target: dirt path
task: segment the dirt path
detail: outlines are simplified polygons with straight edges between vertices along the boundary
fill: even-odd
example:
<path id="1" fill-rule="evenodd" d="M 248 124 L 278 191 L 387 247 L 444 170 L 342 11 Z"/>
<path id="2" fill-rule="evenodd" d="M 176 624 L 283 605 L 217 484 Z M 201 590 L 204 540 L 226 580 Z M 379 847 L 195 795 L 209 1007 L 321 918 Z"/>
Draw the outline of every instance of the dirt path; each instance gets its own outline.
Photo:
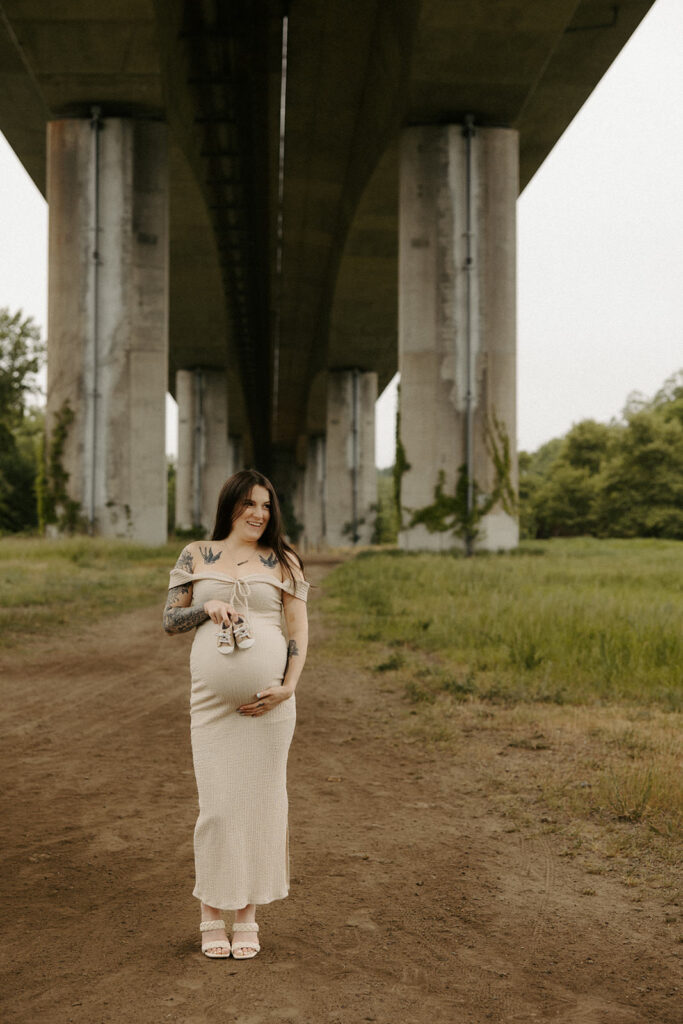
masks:
<path id="1" fill-rule="evenodd" d="M 15 654 L 3 658 L 2 869 L 4 881 L 2 1019 L 7 1024 L 123 1024 L 238 1022 L 242 1024 L 317 1024 L 551 1021 L 566 1024 L 673 1024 L 681 1019 L 681 990 L 673 935 L 663 927 L 664 906 L 635 904 L 621 884 L 607 877 L 587 877 L 578 865 L 560 856 L 562 841 L 553 836 L 528 840 L 492 809 L 487 784 L 501 738 L 466 743 L 450 758 L 428 754 L 399 726 L 410 712 L 400 695 L 378 690 L 376 674 L 347 672 L 321 658 L 322 627 L 312 598 L 312 650 L 298 697 L 298 722 L 289 762 L 291 896 L 260 910 L 262 952 L 253 962 L 209 961 L 199 953 L 198 906 L 193 897 L 192 834 L 197 808 L 189 738 L 188 637 L 166 638 L 160 631 L 158 607 L 124 615 L 59 642 L 38 641 L 28 661 Z"/>

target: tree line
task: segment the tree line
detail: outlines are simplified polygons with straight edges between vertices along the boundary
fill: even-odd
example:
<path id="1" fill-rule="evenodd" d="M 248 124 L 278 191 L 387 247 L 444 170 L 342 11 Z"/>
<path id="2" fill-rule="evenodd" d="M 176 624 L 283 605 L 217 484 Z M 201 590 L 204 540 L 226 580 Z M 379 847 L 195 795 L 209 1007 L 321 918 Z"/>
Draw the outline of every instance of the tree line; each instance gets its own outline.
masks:
<path id="1" fill-rule="evenodd" d="M 551 440 L 532 453 L 519 452 L 519 513 L 522 538 L 543 538 L 592 534 L 607 537 L 655 537 L 683 540 L 683 370 L 667 379 L 652 399 L 635 393 L 629 397 L 620 419 L 604 424 L 588 418 L 576 424 L 562 437 Z M 45 361 L 45 345 L 32 318 L 0 308 L 0 534 L 38 530 L 41 478 L 44 474 L 44 410 L 36 403 L 40 395 L 36 377 Z M 373 541 L 381 543 L 396 543 L 399 522 L 392 468 L 378 473 L 379 492 Z M 169 474 L 169 498 L 173 498 L 173 466 Z"/>
<path id="2" fill-rule="evenodd" d="M 606 424 L 589 419 L 578 422 L 561 438 L 551 440 L 533 453 L 519 452 L 519 503 L 521 536 L 527 538 L 587 535 L 606 537 L 651 537 L 683 539 L 683 370 L 667 379 L 652 399 L 635 393 L 629 397 L 620 419 Z"/>

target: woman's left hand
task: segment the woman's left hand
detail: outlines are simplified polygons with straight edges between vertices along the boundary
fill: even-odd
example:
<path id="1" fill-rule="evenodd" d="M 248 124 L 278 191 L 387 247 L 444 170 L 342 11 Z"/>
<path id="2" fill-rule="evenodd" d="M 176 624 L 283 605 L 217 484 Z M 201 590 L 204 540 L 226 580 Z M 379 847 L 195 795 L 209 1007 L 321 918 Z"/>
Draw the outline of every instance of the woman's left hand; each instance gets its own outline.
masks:
<path id="1" fill-rule="evenodd" d="M 288 687 L 283 685 L 278 685 L 258 692 L 255 696 L 253 702 L 242 705 L 236 710 L 242 715 L 256 717 L 264 714 L 285 700 L 289 699 L 292 695 L 294 691 Z"/>

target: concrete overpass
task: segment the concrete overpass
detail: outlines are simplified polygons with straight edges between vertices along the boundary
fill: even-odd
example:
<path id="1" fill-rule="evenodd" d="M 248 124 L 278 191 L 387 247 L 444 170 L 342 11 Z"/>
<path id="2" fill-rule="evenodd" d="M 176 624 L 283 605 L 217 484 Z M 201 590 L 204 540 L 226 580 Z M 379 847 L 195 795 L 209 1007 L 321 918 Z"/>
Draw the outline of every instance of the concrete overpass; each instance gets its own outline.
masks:
<path id="1" fill-rule="evenodd" d="M 410 523 L 410 512 L 432 504 L 440 473 L 446 493 L 454 493 L 460 467 L 468 466 L 470 503 L 502 493 L 484 518 L 482 544 L 496 548 L 517 543 L 516 520 L 504 493 L 516 490 L 515 333 L 515 201 L 650 7 L 653 0 L 275 0 L 0 0 L 0 127 L 49 204 L 48 417 L 52 437 L 67 402 L 73 413 L 61 457 L 70 496 L 96 531 L 157 542 L 165 537 L 164 395 L 168 387 L 179 403 L 178 523 L 210 525 L 218 487 L 232 469 L 254 464 L 272 476 L 302 525 L 308 547 L 370 539 L 375 496 L 374 401 L 398 368 L 401 372 L 401 441 L 408 467 L 402 477 L 405 547 L 437 547 L 453 538 Z"/>

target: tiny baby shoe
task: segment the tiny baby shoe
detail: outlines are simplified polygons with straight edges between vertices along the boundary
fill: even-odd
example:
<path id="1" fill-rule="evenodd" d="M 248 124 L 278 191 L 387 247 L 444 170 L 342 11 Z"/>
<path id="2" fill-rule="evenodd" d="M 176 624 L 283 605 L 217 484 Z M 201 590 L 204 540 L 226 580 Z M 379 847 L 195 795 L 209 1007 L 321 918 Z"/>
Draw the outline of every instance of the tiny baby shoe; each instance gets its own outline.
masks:
<path id="1" fill-rule="evenodd" d="M 218 649 L 222 654 L 229 654 L 234 651 L 235 643 L 232 626 L 224 624 L 216 634 L 217 639 Z"/>
<path id="2" fill-rule="evenodd" d="M 247 649 L 253 646 L 255 642 L 253 635 L 247 622 L 243 618 L 239 618 L 233 626 L 234 639 L 237 646 L 241 649 Z"/>

